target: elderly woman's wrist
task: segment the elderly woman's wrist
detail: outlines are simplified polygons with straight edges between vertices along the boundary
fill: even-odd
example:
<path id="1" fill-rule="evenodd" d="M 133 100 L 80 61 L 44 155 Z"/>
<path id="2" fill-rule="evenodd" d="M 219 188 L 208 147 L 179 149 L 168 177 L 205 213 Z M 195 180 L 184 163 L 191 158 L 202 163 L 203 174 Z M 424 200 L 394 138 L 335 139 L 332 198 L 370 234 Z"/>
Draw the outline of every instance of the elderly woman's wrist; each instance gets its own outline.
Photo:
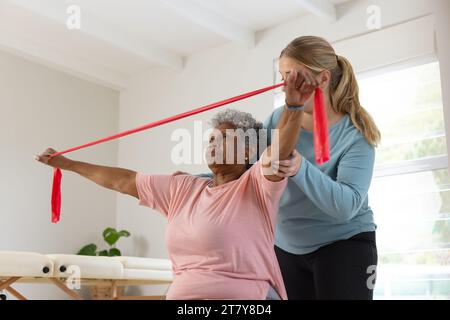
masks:
<path id="1" fill-rule="evenodd" d="M 55 161 L 54 163 L 51 164 L 63 170 L 71 171 L 75 163 L 75 161 L 67 158 L 64 158 L 60 159 L 56 159 L 59 161 Z"/>

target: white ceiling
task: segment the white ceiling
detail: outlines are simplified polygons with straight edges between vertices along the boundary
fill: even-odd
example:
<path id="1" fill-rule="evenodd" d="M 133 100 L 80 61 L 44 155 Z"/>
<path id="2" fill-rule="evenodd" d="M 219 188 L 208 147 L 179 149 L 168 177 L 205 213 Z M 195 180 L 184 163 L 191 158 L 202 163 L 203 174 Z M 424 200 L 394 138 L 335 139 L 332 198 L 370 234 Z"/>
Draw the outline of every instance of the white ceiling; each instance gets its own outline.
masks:
<path id="1" fill-rule="evenodd" d="M 162 66 L 181 70 L 183 63 L 183 59 L 193 53 L 233 41 L 249 47 L 253 46 L 255 41 L 255 32 L 275 26 L 287 20 L 313 13 L 327 21 L 337 20 L 335 5 L 350 0 L 0 0 L 0 48 L 26 57 L 59 69 L 103 84 L 118 89 L 124 88 L 129 77 L 153 66 Z M 81 30 L 70 30 L 65 26 L 69 15 L 66 10 L 73 3 L 81 8 Z"/>

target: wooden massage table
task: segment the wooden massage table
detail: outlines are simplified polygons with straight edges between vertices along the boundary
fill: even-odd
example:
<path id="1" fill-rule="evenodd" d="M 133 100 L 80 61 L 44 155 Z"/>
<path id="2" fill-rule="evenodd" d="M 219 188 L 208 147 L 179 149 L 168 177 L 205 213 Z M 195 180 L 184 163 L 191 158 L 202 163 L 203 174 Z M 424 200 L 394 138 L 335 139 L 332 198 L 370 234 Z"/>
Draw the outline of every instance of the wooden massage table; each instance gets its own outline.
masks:
<path id="1" fill-rule="evenodd" d="M 170 260 L 132 257 L 113 257 L 85 256 L 61 254 L 44 254 L 29 252 L 0 251 L 0 291 L 6 291 L 18 299 L 26 300 L 25 296 L 13 288 L 14 284 L 20 283 L 37 284 L 42 283 L 53 284 L 64 292 L 72 299 L 83 299 L 78 292 L 79 286 L 85 286 L 97 288 L 108 288 L 110 293 L 107 297 L 114 300 L 137 299 L 146 299 L 151 300 L 164 299 L 165 295 L 143 296 L 126 296 L 121 294 L 122 288 L 126 286 L 159 285 L 170 284 L 172 280 L 172 268 Z"/>

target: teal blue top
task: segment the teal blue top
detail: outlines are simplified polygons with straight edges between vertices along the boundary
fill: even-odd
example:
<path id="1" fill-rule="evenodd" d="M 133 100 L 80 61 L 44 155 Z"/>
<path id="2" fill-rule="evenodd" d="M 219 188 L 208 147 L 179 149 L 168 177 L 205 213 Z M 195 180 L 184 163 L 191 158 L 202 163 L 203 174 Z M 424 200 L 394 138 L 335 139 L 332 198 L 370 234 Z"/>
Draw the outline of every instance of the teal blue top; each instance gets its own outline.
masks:
<path id="1" fill-rule="evenodd" d="M 314 158 L 313 133 L 302 129 L 296 149 L 302 156 L 301 168 L 297 174 L 289 179 L 288 185 L 281 199 L 275 237 L 275 245 L 288 252 L 295 254 L 306 254 L 315 251 L 321 247 L 339 240 L 347 239 L 357 234 L 376 230 L 372 211 L 368 204 L 368 191 L 372 178 L 375 155 L 374 147 L 370 145 L 352 123 L 347 114 L 336 124 L 329 128 L 330 148 L 330 160 L 321 166 L 317 165 Z M 276 128 L 284 108 L 277 108 L 265 122 L 270 139 L 270 130 Z"/>

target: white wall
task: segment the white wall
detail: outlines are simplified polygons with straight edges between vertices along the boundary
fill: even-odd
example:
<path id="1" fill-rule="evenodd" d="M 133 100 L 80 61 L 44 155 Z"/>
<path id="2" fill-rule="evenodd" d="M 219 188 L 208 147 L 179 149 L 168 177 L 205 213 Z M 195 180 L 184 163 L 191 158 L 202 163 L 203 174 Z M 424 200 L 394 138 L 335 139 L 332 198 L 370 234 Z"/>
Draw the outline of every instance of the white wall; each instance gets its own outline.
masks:
<path id="1" fill-rule="evenodd" d="M 32 157 L 49 146 L 62 150 L 118 131 L 118 120 L 119 98 L 118 92 L 86 82 L 0 51 L 0 227 L 0 250 L 11 250 L 32 251 L 46 253 L 75 253 L 85 244 L 92 242 L 101 243 L 101 233 L 105 227 L 116 225 L 116 195 L 70 173 L 63 173 L 62 188 L 62 216 L 59 224 L 51 224 L 50 219 L 50 198 L 52 175 L 52 169 L 35 161 Z M 113 142 L 75 153 L 68 156 L 75 159 L 110 165 L 117 165 L 117 142 Z M 35 288 L 25 287 L 24 293 L 31 298 L 43 298 L 64 297 L 57 289 L 51 288 L 41 291 Z"/>
<path id="2" fill-rule="evenodd" d="M 360 0 L 341 5 L 338 10 L 340 20 L 331 25 L 320 20 L 314 16 L 302 17 L 258 34 L 258 41 L 255 47 L 249 49 L 233 43 L 197 54 L 187 59 L 185 68 L 180 74 L 164 69 L 153 69 L 134 78 L 127 89 L 120 94 L 120 129 L 126 129 L 248 91 L 273 84 L 273 61 L 291 40 L 301 35 L 314 35 L 323 36 L 333 43 L 367 33 L 366 23 L 368 16 L 366 12 L 367 7 L 374 4 L 381 7 L 383 27 L 396 25 L 429 14 L 435 14 L 437 21 L 438 54 L 441 64 L 446 116 L 450 125 L 450 54 L 448 37 L 450 33 L 449 22 L 449 5 L 447 0 Z M 170 152 L 175 143 L 170 141 L 170 135 L 174 129 L 181 127 L 193 130 L 191 118 L 148 131 L 130 139 L 124 139 L 119 142 L 119 165 L 150 173 L 168 174 L 178 170 L 186 170 L 190 172 L 206 171 L 205 166 L 176 166 L 171 163 Z M 134 241 L 126 243 L 127 254 L 157 257 L 167 257 L 164 238 L 165 220 L 162 216 L 138 205 L 136 201 L 119 195 L 117 205 L 117 225 L 128 228 L 134 235 Z M 272 93 L 267 93 L 234 105 L 253 113 L 258 119 L 263 119 L 272 111 L 273 99 Z M 210 118 L 216 111 L 211 111 L 194 118 L 206 120 Z M 396 50 L 395 46 L 385 50 Z"/>

